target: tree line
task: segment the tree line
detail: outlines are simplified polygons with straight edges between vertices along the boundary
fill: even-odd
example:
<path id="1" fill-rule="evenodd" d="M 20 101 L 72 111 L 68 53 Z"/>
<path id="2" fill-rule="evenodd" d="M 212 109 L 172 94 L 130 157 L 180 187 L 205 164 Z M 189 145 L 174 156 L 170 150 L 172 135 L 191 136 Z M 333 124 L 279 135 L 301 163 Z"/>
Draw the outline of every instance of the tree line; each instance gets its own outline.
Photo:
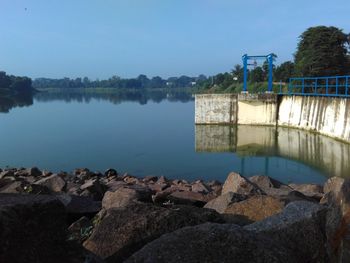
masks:
<path id="1" fill-rule="evenodd" d="M 71 79 L 69 78 L 56 79 L 42 78 L 35 79 L 33 82 L 33 87 L 38 89 L 53 88 L 107 88 L 130 89 L 151 89 L 174 88 L 186 88 L 196 86 L 198 81 L 206 80 L 208 78 L 202 74 L 197 77 L 182 76 L 178 77 L 172 77 L 165 79 L 158 76 L 153 77 L 149 78 L 145 75 L 141 74 L 136 78 L 130 78 L 126 79 L 115 76 L 105 80 L 90 80 L 88 77 Z"/>
<path id="2" fill-rule="evenodd" d="M 32 85 L 32 81 L 30 78 L 26 77 L 22 77 L 10 75 L 7 75 L 5 71 L 0 71 L 0 95 L 3 94 L 13 95 L 16 94 L 30 94 L 33 90 Z"/>

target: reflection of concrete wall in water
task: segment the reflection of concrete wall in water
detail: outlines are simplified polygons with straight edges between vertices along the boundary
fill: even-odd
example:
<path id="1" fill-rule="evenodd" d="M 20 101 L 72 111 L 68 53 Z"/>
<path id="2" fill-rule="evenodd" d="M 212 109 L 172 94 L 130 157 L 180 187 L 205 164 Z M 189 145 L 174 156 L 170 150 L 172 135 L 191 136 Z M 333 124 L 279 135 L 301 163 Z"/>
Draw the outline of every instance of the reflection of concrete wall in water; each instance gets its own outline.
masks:
<path id="1" fill-rule="evenodd" d="M 195 125 L 195 148 L 196 152 L 231 152 L 235 151 L 236 143 L 236 126 L 212 125 Z"/>
<path id="2" fill-rule="evenodd" d="M 264 155 L 275 155 L 277 141 L 276 140 L 276 127 L 266 126 L 257 126 L 237 125 L 237 141 L 236 152 L 240 155 L 244 156 L 251 155 L 255 156 Z"/>
<path id="3" fill-rule="evenodd" d="M 231 151 L 236 152 L 240 155 L 244 156 L 261 155 L 272 155 L 292 159 L 307 164 L 307 165 L 327 171 L 329 175 L 346 176 L 350 175 L 350 145 L 340 142 L 328 137 L 299 130 L 279 127 L 257 126 L 245 126 L 247 125 L 229 126 L 196 125 L 196 151 L 216 152 Z"/>
<path id="4" fill-rule="evenodd" d="M 279 155 L 288 158 L 294 159 L 314 167 L 322 168 L 322 170 L 328 171 L 328 174 L 332 176 L 350 176 L 350 145 L 340 142 L 328 137 L 313 133 L 306 132 L 301 130 L 284 128 L 278 127 L 278 149 Z"/>
<path id="5" fill-rule="evenodd" d="M 348 113 L 350 110 L 350 100 L 346 98 L 323 97 L 311 96 L 283 96 L 279 108 L 278 124 L 293 127 L 316 131 L 322 134 L 341 139 L 350 142 L 350 114 Z"/>

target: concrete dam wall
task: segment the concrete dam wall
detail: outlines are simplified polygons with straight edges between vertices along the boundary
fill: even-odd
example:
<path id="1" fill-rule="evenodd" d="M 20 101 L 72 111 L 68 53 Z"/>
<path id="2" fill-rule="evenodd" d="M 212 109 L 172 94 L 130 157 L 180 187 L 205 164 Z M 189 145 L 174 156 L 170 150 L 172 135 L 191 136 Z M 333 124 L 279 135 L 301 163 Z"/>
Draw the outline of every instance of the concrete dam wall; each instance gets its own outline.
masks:
<path id="1" fill-rule="evenodd" d="M 232 94 L 202 94 L 195 97 L 195 124 L 239 124 L 260 125 L 281 126 L 297 128 L 303 129 L 315 132 L 345 141 L 350 142 L 350 99 L 346 98 L 342 98 L 315 96 L 295 96 L 268 94 L 261 94 L 257 95 L 243 94 L 236 95 Z"/>

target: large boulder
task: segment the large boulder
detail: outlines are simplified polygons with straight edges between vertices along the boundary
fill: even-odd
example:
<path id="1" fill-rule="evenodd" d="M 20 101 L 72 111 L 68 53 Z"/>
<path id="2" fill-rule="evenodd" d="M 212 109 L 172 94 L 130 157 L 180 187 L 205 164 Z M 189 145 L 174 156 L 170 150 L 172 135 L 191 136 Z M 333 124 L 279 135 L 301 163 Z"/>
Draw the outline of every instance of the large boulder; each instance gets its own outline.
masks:
<path id="1" fill-rule="evenodd" d="M 328 239 L 327 250 L 331 258 L 332 262 L 348 262 L 350 255 L 350 238 L 349 240 L 350 232 L 350 180 L 346 178 L 332 177 L 324 184 L 324 196 L 321 200 L 321 203 L 328 205 L 329 209 L 327 214 L 326 233 Z"/>
<path id="2" fill-rule="evenodd" d="M 323 197 L 323 186 L 316 184 L 289 184 L 289 188 L 290 187 L 294 190 L 300 192 L 306 196 L 319 200 Z"/>
<path id="3" fill-rule="evenodd" d="M 51 196 L 39 195 L 1 194 L 0 194 L 0 262 L 59 262 L 65 252 L 64 250 L 66 234 L 65 215 L 65 210 L 63 205 L 55 198 Z"/>
<path id="4" fill-rule="evenodd" d="M 86 251 L 82 246 L 74 242 L 67 241 L 66 213 L 64 205 L 54 196 L 50 195 L 11 194 L 10 194 L 0 194 L 0 262 L 23 263 L 31 262 L 44 263 L 48 262 L 57 263 L 65 262 L 70 263 L 78 263 L 89 262 L 93 263 L 102 261 L 90 252 Z"/>
<path id="5" fill-rule="evenodd" d="M 141 203 L 137 203 L 121 208 L 115 208 L 108 210 L 106 215 L 101 219 L 99 224 L 95 228 L 92 234 L 88 240 L 84 242 L 84 247 L 110 262 L 121 262 L 142 247 L 142 246 L 166 233 L 171 232 L 182 227 L 199 224 L 209 221 L 214 222 L 222 222 L 219 214 L 212 210 L 186 206 L 175 206 L 172 208 L 165 208 L 156 206 L 151 204 Z"/>
<path id="6" fill-rule="evenodd" d="M 72 222 L 83 216 L 86 216 L 91 217 L 98 213 L 101 209 L 101 202 L 99 201 L 94 201 L 92 198 L 66 194 L 62 193 L 55 196 L 65 207 L 67 214 L 69 223 L 70 222 Z"/>
<path id="7" fill-rule="evenodd" d="M 102 184 L 101 183 L 97 178 L 93 178 L 95 179 L 90 179 L 86 180 L 84 184 L 80 186 L 80 189 L 83 191 L 81 195 L 83 196 L 87 196 L 91 197 L 95 200 L 97 201 L 101 201 L 106 191 L 106 186 Z"/>
<path id="8" fill-rule="evenodd" d="M 248 196 L 230 192 L 226 192 L 228 193 L 223 194 L 212 200 L 207 203 L 204 207 L 205 208 L 213 209 L 217 211 L 219 213 L 224 213 L 227 208 L 230 204 L 242 201 L 248 198 L 246 197 Z"/>
<path id="9" fill-rule="evenodd" d="M 104 196 L 102 202 L 102 207 L 105 209 L 124 207 L 138 201 L 151 202 L 152 200 L 152 193 L 150 189 L 146 188 L 136 187 L 132 188 L 128 187 L 123 187 L 113 192 L 111 191 L 107 191 Z"/>
<path id="10" fill-rule="evenodd" d="M 240 194 L 249 195 L 255 194 L 264 192 L 260 189 L 260 188 L 251 182 L 246 178 L 236 173 L 232 172 L 228 175 L 228 176 L 223 186 L 222 190 L 222 194 L 224 194 L 228 192 L 232 192 Z"/>
<path id="11" fill-rule="evenodd" d="M 167 199 L 176 204 L 181 204 L 192 205 L 200 207 L 202 207 L 208 202 L 216 197 L 215 195 L 210 193 L 208 194 L 201 193 L 197 192 L 187 191 L 174 191 L 174 192 L 167 196 Z"/>
<path id="12" fill-rule="evenodd" d="M 227 214 L 239 216 L 244 219 L 248 222 L 253 222 L 261 220 L 278 213 L 282 211 L 285 205 L 285 201 L 271 196 L 262 195 L 258 195 L 249 198 L 249 199 L 243 201 L 230 204 L 225 210 L 224 213 Z"/>
<path id="13" fill-rule="evenodd" d="M 66 183 L 59 175 L 55 174 L 52 175 L 47 177 L 45 177 L 35 182 L 35 184 L 44 186 L 48 188 L 52 191 L 55 192 L 59 192 L 63 191 L 64 187 L 65 187 Z"/>
<path id="14" fill-rule="evenodd" d="M 166 234 L 146 245 L 127 260 L 126 263 L 140 262 L 155 263 L 159 263 L 166 262 L 170 263 L 187 262 L 207 262 L 216 263 L 235 262 L 239 263 L 254 262 L 260 263 L 267 262 L 275 263 L 283 262 L 288 263 L 297 262 L 292 253 L 278 243 L 262 235 L 252 233 L 232 224 L 221 224 L 208 223 L 195 226 L 182 228 L 174 232 Z"/>
<path id="15" fill-rule="evenodd" d="M 297 258 L 299 262 L 328 262 L 328 257 L 325 248 L 326 241 L 325 230 L 327 207 L 315 203 L 304 201 L 298 201 L 288 204 L 282 212 L 250 225 L 243 227 L 247 230 L 260 234 L 265 234 L 292 251 Z"/>
<path id="16" fill-rule="evenodd" d="M 278 196 L 281 195 L 286 195 L 290 192 L 294 190 L 293 189 L 287 185 L 286 185 L 279 181 L 267 176 L 257 175 L 249 178 L 250 182 L 254 183 L 257 186 L 265 193 L 268 195 Z"/>

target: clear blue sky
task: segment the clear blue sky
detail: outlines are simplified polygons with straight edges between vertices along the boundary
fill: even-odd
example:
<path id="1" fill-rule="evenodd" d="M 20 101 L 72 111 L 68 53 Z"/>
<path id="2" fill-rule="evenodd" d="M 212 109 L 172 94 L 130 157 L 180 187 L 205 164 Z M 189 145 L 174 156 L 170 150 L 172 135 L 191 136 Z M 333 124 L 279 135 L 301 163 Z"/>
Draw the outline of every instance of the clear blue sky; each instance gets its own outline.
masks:
<path id="1" fill-rule="evenodd" d="M 10 74 L 53 78 L 87 76 L 91 78 L 106 78 L 116 74 L 122 77 L 135 77 L 142 73 L 151 76 L 159 75 L 163 77 L 186 75 L 194 76 L 202 73 L 208 75 L 231 70 L 234 64 L 241 63 L 241 57 L 244 53 L 253 54 L 267 54 L 272 52 L 278 55 L 277 63 L 292 59 L 295 51 L 299 36 L 307 27 L 319 25 L 331 25 L 342 28 L 346 33 L 350 32 L 350 0 L 344 0 L 212 0 L 56 0 L 0 0 L 0 70 L 4 70 Z"/>

